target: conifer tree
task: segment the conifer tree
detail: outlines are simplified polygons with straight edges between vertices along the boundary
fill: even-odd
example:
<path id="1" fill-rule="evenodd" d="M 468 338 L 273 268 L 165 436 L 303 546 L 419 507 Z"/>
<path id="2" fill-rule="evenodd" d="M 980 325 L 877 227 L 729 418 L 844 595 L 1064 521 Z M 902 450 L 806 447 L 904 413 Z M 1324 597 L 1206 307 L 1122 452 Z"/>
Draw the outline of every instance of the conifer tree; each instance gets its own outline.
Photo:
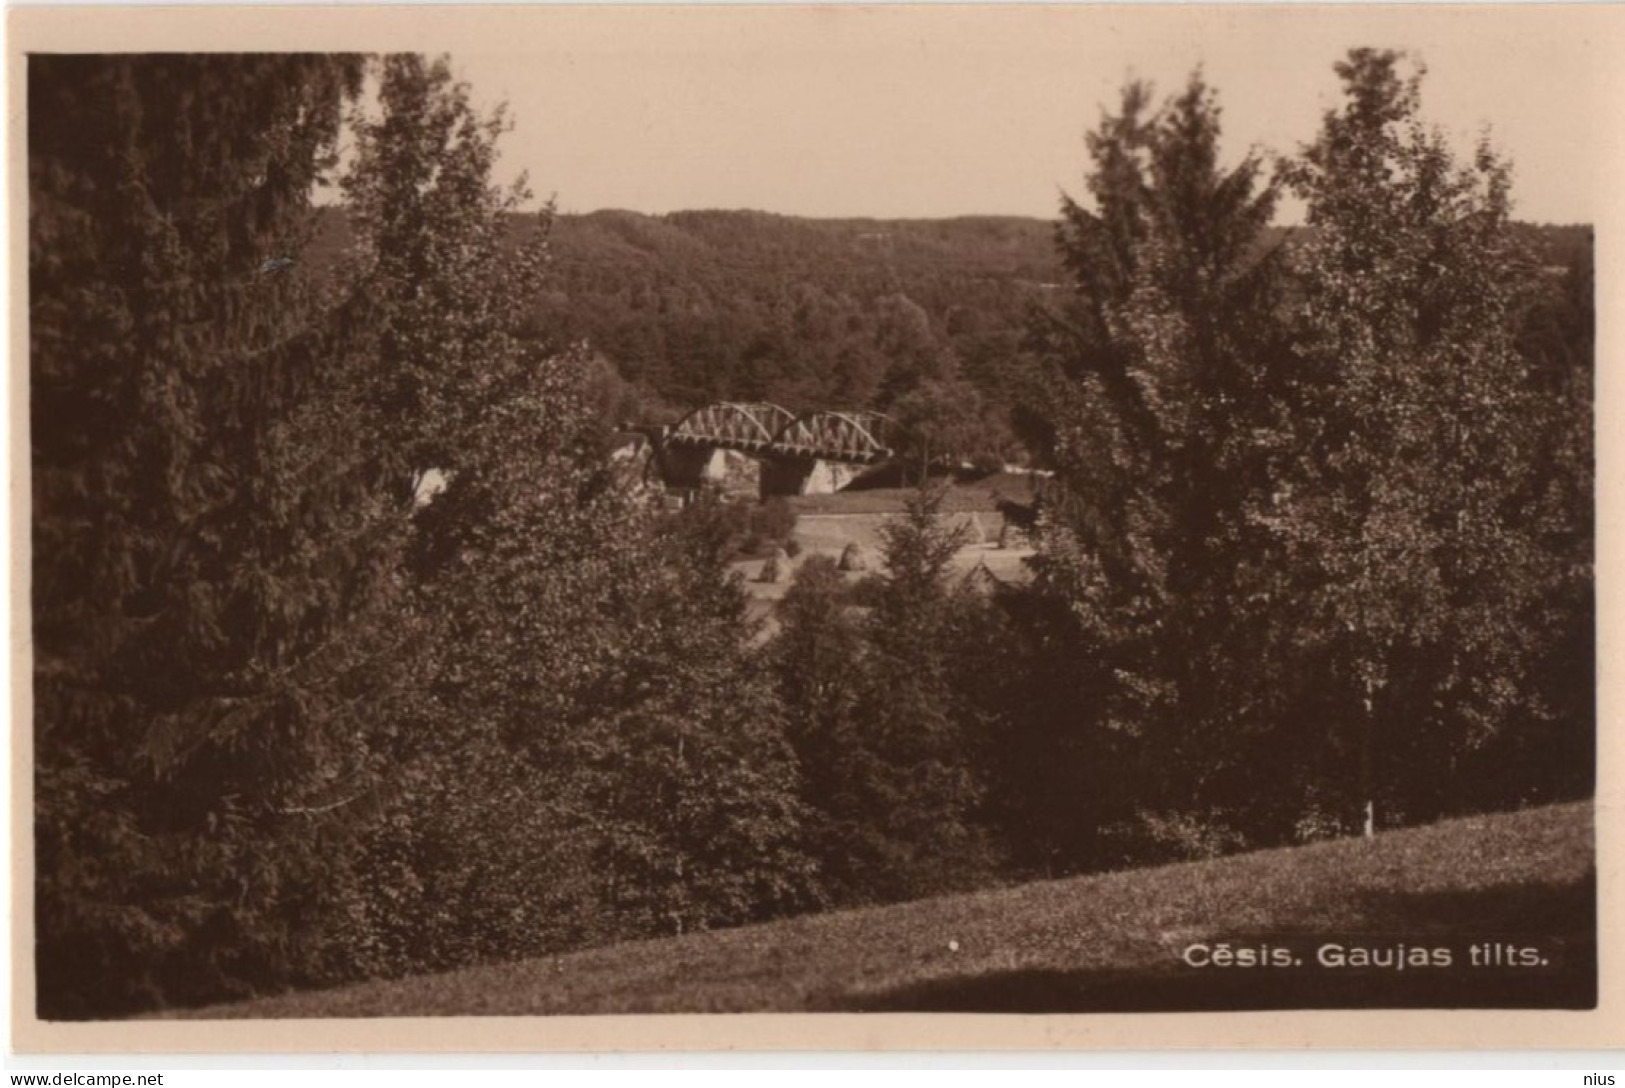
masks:
<path id="1" fill-rule="evenodd" d="M 918 490 L 907 501 L 903 515 L 881 527 L 884 578 L 868 622 L 870 655 L 862 774 L 868 791 L 868 836 L 873 855 L 872 884 L 884 898 L 915 897 L 985 884 L 997 868 L 998 854 L 982 819 L 987 753 L 971 706 L 959 697 L 962 678 L 950 670 L 966 661 L 957 652 L 967 633 L 960 627 L 965 612 L 982 603 L 952 581 L 951 563 L 967 541 L 966 527 L 941 515 L 944 490 Z"/>
<path id="2" fill-rule="evenodd" d="M 803 561 L 776 612 L 779 629 L 771 645 L 771 661 L 777 690 L 786 710 L 787 736 L 797 756 L 802 790 L 808 806 L 807 841 L 821 868 L 824 886 L 836 902 L 863 899 L 860 860 L 851 847 L 853 824 L 859 818 L 853 755 L 864 739 L 867 724 L 863 718 L 867 661 L 864 626 L 848 605 L 846 585 L 834 559 L 816 553 Z"/>
<path id="3" fill-rule="evenodd" d="M 309 921 L 323 909 L 325 887 L 343 881 L 346 784 L 364 754 L 357 742 L 378 624 L 391 592 L 379 526 L 392 523 L 372 489 L 365 448 L 334 423 L 350 366 L 362 349 L 353 306 L 326 296 L 302 259 L 314 189 L 333 153 L 343 101 L 359 90 L 360 61 L 347 56 L 34 56 L 29 59 L 30 353 L 33 503 L 38 1001 L 43 1016 L 88 1016 L 170 1001 L 203 1000 L 326 970 Z"/>
<path id="4" fill-rule="evenodd" d="M 1227 170 L 1219 162 L 1220 113 L 1213 93 L 1195 76 L 1183 92 L 1157 110 L 1145 85 L 1127 86 L 1119 109 L 1089 135 L 1091 207 L 1066 199 L 1057 239 L 1075 290 L 1067 308 L 1039 330 L 1051 368 L 1036 415 L 1057 479 L 1047 494 L 1037 565 L 1040 591 L 1063 606 L 1068 622 L 1051 633 L 1071 644 L 1073 664 L 1043 681 L 1071 688 L 1050 693 L 1049 705 L 1070 707 L 1070 721 L 1054 721 L 1059 748 L 1075 753 L 1076 795 L 1096 794 L 1126 780 L 1135 783 L 1127 808 L 1228 809 L 1253 796 L 1257 749 L 1265 743 L 1269 679 L 1258 666 L 1269 627 L 1257 614 L 1269 591 L 1270 565 L 1252 518 L 1268 478 L 1267 448 L 1256 440 L 1282 425 L 1270 387 L 1279 380 L 1284 347 L 1275 313 L 1278 259 L 1264 244 L 1277 193 L 1254 154 Z"/>
<path id="5" fill-rule="evenodd" d="M 772 653 L 810 808 L 810 836 L 830 898 L 840 904 L 894 901 L 982 885 L 993 877 L 1001 858 L 983 815 L 988 740 L 979 703 L 964 697 L 975 681 L 970 666 L 987 633 L 968 621 L 985 604 L 951 584 L 950 564 L 964 542 L 963 527 L 949 524 L 939 514 L 942 492 L 921 492 L 910 499 L 906 514 L 883 528 L 884 574 L 863 620 L 848 613 L 839 574 L 828 560 L 808 559 L 780 608 L 781 629 Z"/>

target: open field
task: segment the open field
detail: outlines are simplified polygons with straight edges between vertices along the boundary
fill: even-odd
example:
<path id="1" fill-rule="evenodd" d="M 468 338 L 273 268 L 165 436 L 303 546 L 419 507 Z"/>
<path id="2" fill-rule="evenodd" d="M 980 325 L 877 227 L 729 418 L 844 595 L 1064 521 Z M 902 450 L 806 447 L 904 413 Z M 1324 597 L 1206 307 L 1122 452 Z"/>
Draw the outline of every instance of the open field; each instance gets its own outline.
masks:
<path id="1" fill-rule="evenodd" d="M 744 579 L 750 602 L 750 617 L 766 621 L 771 631 L 773 605 L 787 593 L 796 569 L 812 555 L 822 554 L 837 559 L 848 544 L 857 544 L 868 563 L 868 574 L 881 569 L 881 526 L 900 515 L 895 513 L 800 514 L 793 537 L 803 549 L 775 583 L 765 583 L 758 580 L 766 559 L 741 560 L 731 565 Z M 1030 575 L 1024 561 L 1034 553 L 1022 535 L 1012 533 L 1010 546 L 1000 548 L 997 543 L 1003 520 L 998 513 L 977 512 L 941 514 L 949 524 L 963 524 L 973 516 L 984 540 L 966 544 L 956 555 L 952 569 L 966 575 L 981 565 L 1002 582 L 1024 582 Z M 865 573 L 846 573 L 848 583 L 864 577 Z"/>
<path id="2" fill-rule="evenodd" d="M 999 499 L 1020 503 L 1032 502 L 1040 479 L 1031 474 L 1005 471 L 978 478 L 957 480 L 945 491 L 940 509 L 946 514 L 995 512 Z M 901 511 L 916 489 L 908 486 L 876 487 L 858 485 L 835 493 L 798 496 L 787 500 L 801 514 L 875 514 Z"/>
<path id="3" fill-rule="evenodd" d="M 802 548 L 775 584 L 758 581 L 766 560 L 762 558 L 741 559 L 730 565 L 744 580 L 750 600 L 749 617 L 764 622 L 764 638 L 773 631 L 773 605 L 786 594 L 796 569 L 812 555 L 821 554 L 837 559 L 850 543 L 859 546 L 872 574 L 881 568 L 881 526 L 903 513 L 907 500 L 917 492 L 912 487 L 868 487 L 829 494 L 799 496 L 787 500 L 799 517 L 792 537 Z M 1003 548 L 997 544 L 1006 521 L 996 506 L 1001 499 L 1024 504 L 1033 502 L 1039 481 L 1033 475 L 1006 471 L 975 479 L 954 481 L 942 494 L 939 517 L 950 524 L 974 525 L 952 566 L 957 573 L 968 574 L 980 566 L 1002 582 L 1023 582 L 1031 576 L 1024 561 L 1034 554 L 1024 533 L 1011 531 Z M 852 583 L 865 575 L 854 571 L 845 577 Z"/>
<path id="4" fill-rule="evenodd" d="M 1009 888 L 592 950 L 557 957 L 259 1000 L 188 1013 L 206 1018 L 576 1014 L 761 1011 L 1155 1011 L 1311 1007 L 1591 1007 L 1595 1001 L 1593 812 L 1587 803 L 1451 821 L 1382 835 L 1373 841 L 1343 840 L 1158 868 L 1020 885 Z M 1449 948 L 1453 965 L 1391 969 L 1322 966 L 1315 951 L 1322 946 L 1389 948 L 1402 941 L 1410 950 Z M 1283 967 L 1195 967 L 1182 958 L 1193 945 L 1216 946 L 1296 949 L 1305 962 Z M 1486 940 L 1536 947 L 1548 965 L 1513 968 L 1470 965 L 1468 946 Z"/>

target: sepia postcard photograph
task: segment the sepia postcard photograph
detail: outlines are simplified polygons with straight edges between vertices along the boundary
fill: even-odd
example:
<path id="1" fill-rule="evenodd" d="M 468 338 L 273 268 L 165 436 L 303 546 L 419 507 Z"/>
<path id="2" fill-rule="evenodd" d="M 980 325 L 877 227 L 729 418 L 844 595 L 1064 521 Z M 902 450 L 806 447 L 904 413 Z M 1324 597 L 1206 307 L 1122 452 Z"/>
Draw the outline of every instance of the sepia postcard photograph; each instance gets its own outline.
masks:
<path id="1" fill-rule="evenodd" d="M 1624 10 L 1603 6 L 788 5 L 21 9 L 10 11 L 13 1033 L 19 1051 L 1298 1047 L 1578 1048 L 1620 1044 L 1618 761 L 1597 647 L 1610 644 L 1605 555 L 1609 314 L 1617 293 Z"/>

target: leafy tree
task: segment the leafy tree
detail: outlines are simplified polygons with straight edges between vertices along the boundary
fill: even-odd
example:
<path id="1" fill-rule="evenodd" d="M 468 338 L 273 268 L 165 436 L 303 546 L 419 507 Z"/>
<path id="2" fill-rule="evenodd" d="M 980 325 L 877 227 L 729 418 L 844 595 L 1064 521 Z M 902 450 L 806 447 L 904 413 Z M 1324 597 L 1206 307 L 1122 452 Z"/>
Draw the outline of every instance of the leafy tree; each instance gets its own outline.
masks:
<path id="1" fill-rule="evenodd" d="M 545 286 L 550 209 L 525 217 L 529 228 L 516 239 L 505 238 L 507 225 L 531 196 L 523 176 L 506 188 L 489 183 L 498 139 L 510 124 L 502 108 L 482 117 L 471 107 L 468 87 L 454 82 L 445 59 L 431 62 L 415 55 L 393 55 L 382 59 L 376 115 L 360 107 L 351 112 L 357 161 L 341 182 L 358 250 L 354 275 L 368 279 L 390 314 L 380 339 L 374 394 L 401 427 L 390 443 L 403 487 L 414 488 L 422 473 L 432 467 L 454 477 L 464 472 L 463 460 L 500 438 L 486 435 L 519 409 L 541 414 L 576 395 L 549 359 L 548 344 L 527 342 L 523 306 Z M 478 472 L 470 472 L 464 490 L 472 489 Z M 565 441 L 582 437 L 564 429 Z"/>
<path id="2" fill-rule="evenodd" d="M 1546 542 L 1569 566 L 1550 607 L 1556 630 L 1544 650 L 1539 685 L 1550 714 L 1518 731 L 1511 747 L 1489 746 L 1480 765 L 1486 777 L 1502 782 L 1491 793 L 1502 797 L 1569 798 L 1588 796 L 1595 787 L 1596 679 L 1594 556 L 1594 491 L 1593 380 L 1595 345 L 1594 278 L 1589 248 L 1583 248 L 1544 270 L 1545 290 L 1538 292 L 1523 322 L 1519 341 L 1538 399 L 1551 414 L 1550 425 L 1541 428 L 1546 447 L 1530 455 L 1549 472 L 1547 500 L 1552 532 Z"/>
<path id="3" fill-rule="evenodd" d="M 479 116 L 443 62 L 393 55 L 382 63 L 379 115 L 356 118 L 358 160 L 347 182 L 367 259 L 392 317 L 382 342 L 381 398 L 402 408 L 398 466 L 408 482 L 430 466 L 444 470 L 448 485 L 416 515 L 409 567 L 415 616 L 426 630 L 413 705 L 399 720 L 395 774 L 370 860 L 380 878 L 355 904 L 357 943 L 376 950 L 376 971 L 440 967 L 737 922 L 797 908 L 811 894 L 812 874 L 799 850 L 795 772 L 772 689 L 751 657 L 742 590 L 726 578 L 714 537 L 680 532 L 602 457 L 588 358 L 527 338 L 527 305 L 545 278 L 548 214 L 545 210 L 527 247 L 504 245 L 503 223 L 526 197 L 522 184 L 502 191 L 489 180 L 503 118 Z M 445 905 L 467 898 L 479 905 L 454 915 Z"/>
<path id="4" fill-rule="evenodd" d="M 899 399 L 889 411 L 899 430 L 900 458 L 917 466 L 919 485 L 925 487 L 934 463 L 968 461 L 984 467 L 998 468 L 1010 442 L 976 387 L 961 380 L 927 380 Z"/>
<path id="5" fill-rule="evenodd" d="M 409 590 L 396 619 L 417 632 L 395 715 L 378 741 L 377 813 L 360 863 L 365 877 L 352 891 L 343 935 L 363 973 L 380 974 L 451 965 L 500 952 L 508 932 L 492 924 L 538 881 L 534 866 L 515 848 L 549 830 L 526 765 L 488 719 L 458 712 L 457 698 L 485 669 L 476 649 L 455 641 L 471 637 L 479 602 L 458 600 L 453 576 L 467 553 L 489 542 L 513 490 L 529 481 L 539 465 L 572 466 L 598 445 L 586 361 L 556 355 L 529 337 L 521 307 L 544 283 L 548 213 L 530 216 L 529 232 L 513 245 L 506 237 L 507 221 L 529 197 L 523 179 L 504 190 L 489 180 L 504 116 L 480 117 L 444 61 L 394 54 L 375 62 L 379 85 L 376 108 L 351 111 L 357 156 L 341 182 L 354 239 L 346 271 L 365 285 L 380 315 L 375 364 L 365 378 L 364 395 L 389 422 L 384 478 L 395 494 L 419 504 L 400 561 L 400 579 Z M 480 906 L 452 915 L 443 906 L 468 896 Z M 430 498 L 421 488 L 432 472 L 444 486 Z M 554 870 L 547 874 L 565 895 L 569 886 Z"/>
<path id="6" fill-rule="evenodd" d="M 914 300 L 903 294 L 893 293 L 879 298 L 875 308 L 874 345 L 887 361 L 888 368 L 883 384 L 883 397 L 889 403 L 927 380 L 944 377 L 953 371 L 953 359 L 940 342 L 928 312 Z"/>
<path id="7" fill-rule="evenodd" d="M 1297 566 L 1311 571 L 1316 624 L 1304 631 L 1327 663 L 1325 721 L 1337 738 L 1323 775 L 1370 832 L 1377 823 L 1524 799 L 1479 793 L 1480 759 L 1552 713 L 1535 667 L 1561 622 L 1555 600 L 1584 571 L 1571 545 L 1573 505 L 1557 497 L 1585 426 L 1537 383 L 1515 339 L 1531 285 L 1528 262 L 1510 226 L 1510 172 L 1484 142 L 1465 164 L 1419 118 L 1421 74 L 1393 52 L 1358 49 L 1337 66 L 1347 97 L 1286 176 L 1308 206 L 1310 237 L 1299 255 L 1304 294 L 1298 310 L 1307 371 L 1298 387 L 1303 455 L 1294 460 L 1275 523 Z"/>
<path id="8" fill-rule="evenodd" d="M 363 737 L 381 676 L 378 653 L 390 643 L 388 556 L 405 514 L 376 489 L 372 450 L 348 416 L 350 379 L 365 352 L 364 299 L 334 303 L 301 258 L 312 228 L 311 195 L 333 155 L 343 102 L 359 90 L 360 62 L 351 56 L 37 56 L 29 58 L 30 353 L 33 501 L 38 1004 L 45 1017 L 83 1017 L 246 992 L 251 986 L 326 976 L 329 951 L 313 923 L 345 877 L 352 780 L 366 761 Z"/>

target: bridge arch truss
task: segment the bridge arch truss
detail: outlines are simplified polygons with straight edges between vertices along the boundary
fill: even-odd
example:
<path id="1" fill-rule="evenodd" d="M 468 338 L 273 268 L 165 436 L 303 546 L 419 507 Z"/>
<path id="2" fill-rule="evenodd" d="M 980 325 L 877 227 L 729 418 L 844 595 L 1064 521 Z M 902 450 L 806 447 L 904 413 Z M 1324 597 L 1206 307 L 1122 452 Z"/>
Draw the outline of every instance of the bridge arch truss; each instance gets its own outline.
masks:
<path id="1" fill-rule="evenodd" d="M 871 411 L 842 412 L 838 411 L 816 411 L 793 419 L 774 435 L 774 446 L 790 454 L 834 460 L 870 463 L 891 458 L 892 421 L 882 413 Z"/>
<path id="2" fill-rule="evenodd" d="M 695 410 L 681 420 L 667 436 L 667 440 L 692 445 L 706 445 L 751 450 L 763 449 L 771 445 L 780 431 L 794 423 L 796 417 L 786 409 L 768 402 L 720 402 Z"/>

